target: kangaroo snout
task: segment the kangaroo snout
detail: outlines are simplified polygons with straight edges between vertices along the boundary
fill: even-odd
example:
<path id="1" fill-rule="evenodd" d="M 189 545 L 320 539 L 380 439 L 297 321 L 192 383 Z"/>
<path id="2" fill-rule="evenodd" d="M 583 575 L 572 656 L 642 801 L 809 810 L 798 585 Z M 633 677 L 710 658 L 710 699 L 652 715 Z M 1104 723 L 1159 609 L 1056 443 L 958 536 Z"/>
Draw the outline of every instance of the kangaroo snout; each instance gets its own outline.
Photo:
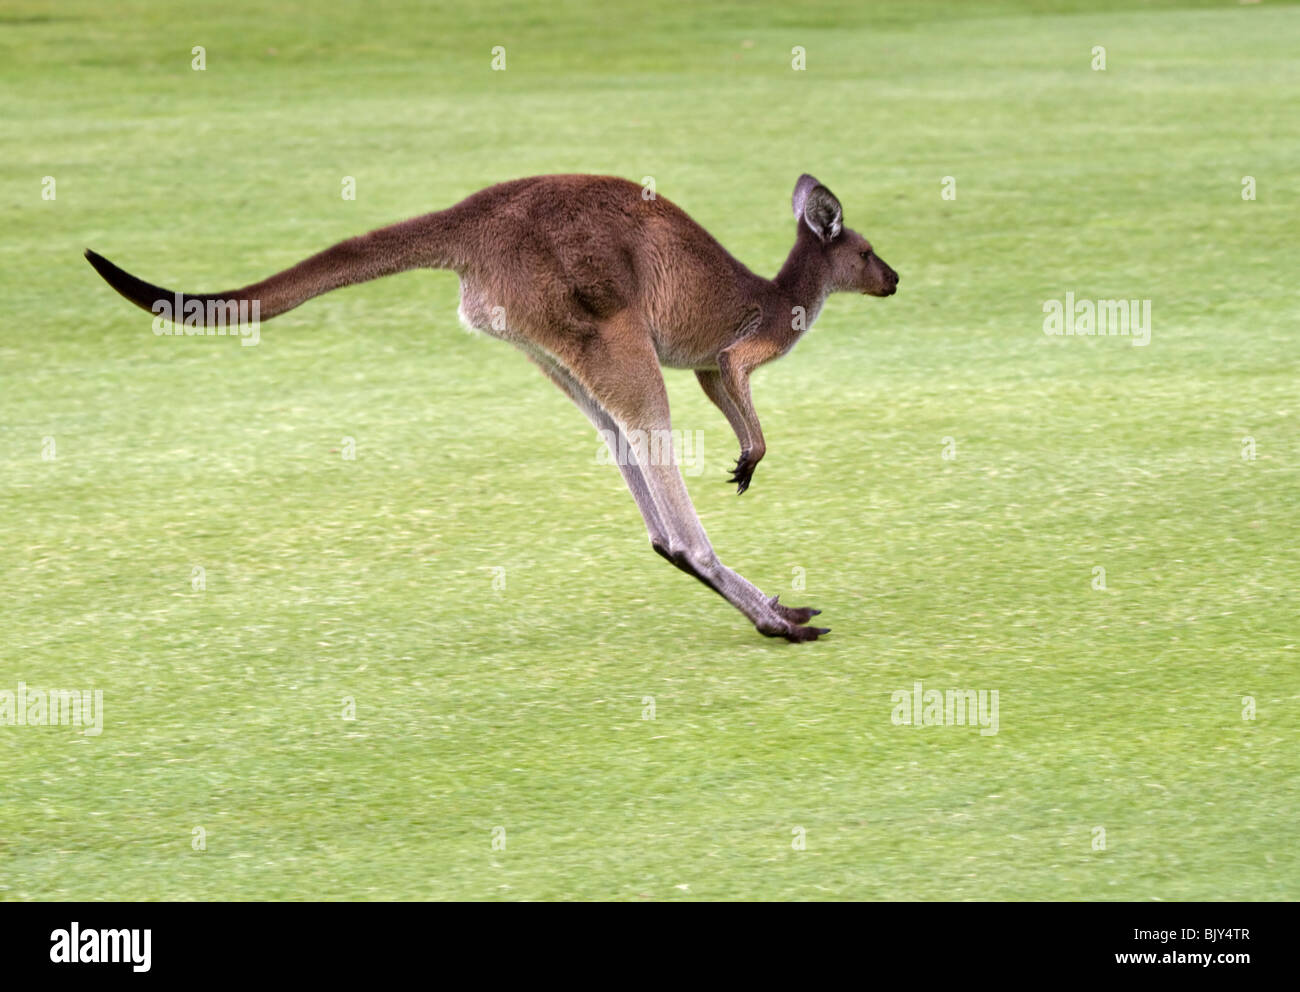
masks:
<path id="1" fill-rule="evenodd" d="M 894 295 L 897 291 L 897 286 L 900 278 L 897 272 L 877 256 L 876 260 L 880 270 L 870 287 L 864 290 L 862 294 L 880 297 L 886 297 Z"/>
<path id="2" fill-rule="evenodd" d="M 897 288 L 900 278 L 897 271 L 886 265 L 885 270 L 887 288 L 883 295 L 886 296 L 892 296 L 897 292 Z"/>

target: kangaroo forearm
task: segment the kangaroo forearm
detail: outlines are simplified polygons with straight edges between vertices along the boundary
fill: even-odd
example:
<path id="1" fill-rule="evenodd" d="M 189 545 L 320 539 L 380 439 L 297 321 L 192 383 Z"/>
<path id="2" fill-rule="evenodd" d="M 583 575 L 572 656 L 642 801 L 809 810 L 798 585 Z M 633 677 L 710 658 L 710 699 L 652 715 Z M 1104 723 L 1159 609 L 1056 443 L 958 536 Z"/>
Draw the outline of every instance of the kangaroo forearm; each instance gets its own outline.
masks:
<path id="1" fill-rule="evenodd" d="M 757 347 L 747 339 L 719 355 L 719 374 L 722 388 L 730 405 L 744 428 L 736 431 L 745 452 L 753 457 L 756 463 L 765 453 L 765 444 L 760 423 L 752 401 L 749 379 L 750 373 L 756 362 L 752 363 L 765 349 Z"/>
<path id="2" fill-rule="evenodd" d="M 733 430 L 742 449 L 747 450 L 750 445 L 751 432 L 748 424 L 737 405 L 733 402 L 722 383 L 721 373 L 716 369 L 696 370 L 696 375 L 706 395 L 724 415 Z"/>

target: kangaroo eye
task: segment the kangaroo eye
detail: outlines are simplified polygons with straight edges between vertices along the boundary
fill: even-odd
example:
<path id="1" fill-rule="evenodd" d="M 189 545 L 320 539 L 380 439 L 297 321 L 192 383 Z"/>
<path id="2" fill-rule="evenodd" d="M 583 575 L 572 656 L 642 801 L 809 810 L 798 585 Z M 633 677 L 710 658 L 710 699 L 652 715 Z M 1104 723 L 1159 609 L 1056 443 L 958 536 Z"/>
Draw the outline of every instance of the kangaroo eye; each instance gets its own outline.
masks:
<path id="1" fill-rule="evenodd" d="M 860 252 L 860 257 L 864 260 L 869 260 L 873 253 L 871 249 Z"/>

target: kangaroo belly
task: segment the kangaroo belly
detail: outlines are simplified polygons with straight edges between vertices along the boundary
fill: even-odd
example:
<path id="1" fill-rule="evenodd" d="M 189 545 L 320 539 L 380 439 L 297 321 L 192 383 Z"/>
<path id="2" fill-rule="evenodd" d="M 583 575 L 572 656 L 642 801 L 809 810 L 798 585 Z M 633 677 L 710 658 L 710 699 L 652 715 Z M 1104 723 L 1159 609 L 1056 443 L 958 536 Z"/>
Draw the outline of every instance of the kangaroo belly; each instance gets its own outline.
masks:
<path id="1" fill-rule="evenodd" d="M 506 321 L 506 308 L 502 302 L 492 300 L 481 285 L 466 277 L 462 277 L 460 283 L 460 301 L 457 312 L 462 325 L 468 330 L 507 340 L 513 338 Z"/>

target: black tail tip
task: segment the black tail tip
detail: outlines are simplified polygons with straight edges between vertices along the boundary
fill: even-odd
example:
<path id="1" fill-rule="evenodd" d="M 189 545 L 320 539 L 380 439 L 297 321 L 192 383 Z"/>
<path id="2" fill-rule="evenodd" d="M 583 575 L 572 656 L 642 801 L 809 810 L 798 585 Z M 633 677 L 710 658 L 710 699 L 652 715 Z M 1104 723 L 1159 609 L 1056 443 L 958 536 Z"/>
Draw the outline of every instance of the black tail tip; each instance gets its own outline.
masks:
<path id="1" fill-rule="evenodd" d="M 84 249 L 84 257 L 103 278 L 114 285 L 114 278 L 124 274 L 120 269 L 103 256 L 92 250 Z"/>

